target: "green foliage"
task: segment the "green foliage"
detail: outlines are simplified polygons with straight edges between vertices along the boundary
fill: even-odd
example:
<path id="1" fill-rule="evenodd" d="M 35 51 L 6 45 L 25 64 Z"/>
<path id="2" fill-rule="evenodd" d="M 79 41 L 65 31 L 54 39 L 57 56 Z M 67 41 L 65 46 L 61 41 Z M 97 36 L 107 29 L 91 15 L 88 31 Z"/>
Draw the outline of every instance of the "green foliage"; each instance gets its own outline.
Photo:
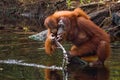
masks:
<path id="1" fill-rule="evenodd" d="M 88 3 L 92 2 L 90 1 L 92 0 L 87 0 Z"/>
<path id="2" fill-rule="evenodd" d="M 71 5 L 71 0 L 67 0 L 67 5 L 69 9 Z"/>
<path id="3" fill-rule="evenodd" d="M 80 0 L 80 3 L 83 4 L 83 0 Z"/>
<path id="4" fill-rule="evenodd" d="M 79 0 L 79 3 L 82 4 L 88 4 L 92 2 L 96 2 L 93 0 Z M 66 0 L 67 6 L 69 9 L 71 7 L 72 1 L 73 0 Z M 103 2 L 103 0 L 99 0 L 98 2 Z"/>

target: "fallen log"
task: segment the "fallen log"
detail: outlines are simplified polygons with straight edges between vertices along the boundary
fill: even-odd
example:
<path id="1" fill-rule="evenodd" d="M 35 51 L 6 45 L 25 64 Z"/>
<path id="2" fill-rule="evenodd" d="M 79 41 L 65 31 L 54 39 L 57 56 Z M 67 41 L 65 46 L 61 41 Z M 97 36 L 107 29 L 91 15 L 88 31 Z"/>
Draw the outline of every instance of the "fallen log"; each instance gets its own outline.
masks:
<path id="1" fill-rule="evenodd" d="M 91 13 L 88 15 L 92 18 L 91 19 L 95 24 L 100 25 L 105 18 L 107 17 L 111 17 L 111 13 L 112 13 L 116 12 L 120 10 L 120 3 L 116 3 L 114 4 L 110 5 L 112 6 L 107 7 L 104 9 Z"/>

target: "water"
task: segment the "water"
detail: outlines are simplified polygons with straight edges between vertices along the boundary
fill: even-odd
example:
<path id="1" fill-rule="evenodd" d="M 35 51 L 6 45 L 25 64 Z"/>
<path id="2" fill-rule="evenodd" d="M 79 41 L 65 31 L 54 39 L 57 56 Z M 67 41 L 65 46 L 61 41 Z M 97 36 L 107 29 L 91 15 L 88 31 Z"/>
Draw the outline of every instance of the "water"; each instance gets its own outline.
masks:
<path id="1" fill-rule="evenodd" d="M 68 65 L 67 74 L 62 71 L 62 51 L 58 50 L 57 51 L 56 53 L 51 56 L 46 55 L 44 49 L 44 43 L 42 42 L 32 40 L 28 39 L 28 37 L 30 34 L 25 33 L 27 32 L 5 31 L 0 31 L 0 80 L 63 80 L 63 78 L 67 80 L 120 80 L 120 49 L 118 48 L 116 48 L 112 49 L 112 55 L 109 60 L 106 61 L 105 67 L 99 68 L 93 68 L 95 67 L 89 68 L 90 67 L 83 68 L 82 69 L 80 65 Z M 66 77 L 67 75 L 68 73 L 68 77 Z"/>

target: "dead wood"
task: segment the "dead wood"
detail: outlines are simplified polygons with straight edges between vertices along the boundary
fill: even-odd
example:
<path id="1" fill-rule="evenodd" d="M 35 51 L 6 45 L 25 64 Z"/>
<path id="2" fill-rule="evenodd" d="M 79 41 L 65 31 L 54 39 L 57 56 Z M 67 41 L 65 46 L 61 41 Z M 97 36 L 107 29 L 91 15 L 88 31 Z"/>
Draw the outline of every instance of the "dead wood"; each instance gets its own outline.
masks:
<path id="1" fill-rule="evenodd" d="M 116 3 L 114 4 L 110 5 L 112 6 L 107 7 L 104 9 L 97 11 L 95 11 L 89 14 L 89 16 L 90 16 L 92 21 L 98 25 L 100 25 L 105 18 L 107 17 L 111 17 L 111 13 L 112 13 L 116 12 L 120 10 L 120 3 Z"/>

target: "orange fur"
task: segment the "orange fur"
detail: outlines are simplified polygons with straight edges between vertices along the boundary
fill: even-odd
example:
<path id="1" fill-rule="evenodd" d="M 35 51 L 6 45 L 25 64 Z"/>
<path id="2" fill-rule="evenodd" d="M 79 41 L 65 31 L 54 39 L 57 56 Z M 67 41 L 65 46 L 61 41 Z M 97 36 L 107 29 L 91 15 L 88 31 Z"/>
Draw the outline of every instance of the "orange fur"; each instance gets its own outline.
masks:
<path id="1" fill-rule="evenodd" d="M 44 25 L 45 25 L 48 30 L 47 38 L 45 42 L 45 50 L 47 54 L 52 54 L 56 47 L 54 44 L 53 45 L 51 39 L 49 39 L 50 34 L 51 30 L 50 28 L 54 29 L 52 28 L 56 27 L 57 29 L 57 19 L 63 16 L 65 16 L 69 17 L 67 16 L 71 17 L 71 15 L 78 17 L 82 16 L 83 17 L 87 19 L 91 18 L 82 10 L 83 9 L 77 8 L 73 11 L 58 11 L 53 14 L 45 19 Z"/>
<path id="2" fill-rule="evenodd" d="M 52 52 L 53 54 L 54 49 L 55 51 L 56 45 L 57 44 L 53 44 L 50 38 L 50 33 L 51 35 L 50 30 L 51 29 L 48 29 L 47 38 L 45 41 L 45 49 L 46 53 L 50 55 Z"/>
<path id="3" fill-rule="evenodd" d="M 73 12 L 76 16 L 81 17 L 81 16 L 87 19 L 91 19 L 90 18 L 82 9 L 78 8 L 76 8 Z"/>
<path id="4" fill-rule="evenodd" d="M 91 55 L 96 56 L 97 56 L 97 61 L 91 61 L 95 64 L 103 64 L 106 59 L 107 59 L 110 54 L 110 41 L 109 37 L 107 33 L 92 22 L 87 14 L 82 10 L 78 8 L 73 11 L 60 11 L 56 12 L 50 16 L 46 18 L 45 22 L 45 26 L 47 27 L 49 31 L 48 36 L 45 43 L 46 46 L 45 47 L 47 53 L 51 54 L 54 50 L 54 48 L 52 46 L 56 44 L 52 44 L 52 42 L 49 38 L 51 32 L 56 34 L 58 32 L 54 29 L 58 29 L 58 25 L 57 27 L 58 22 L 60 19 L 64 22 L 66 29 L 65 34 L 66 32 L 65 38 L 66 36 L 66 40 L 72 42 L 73 44 L 73 45 L 70 51 L 70 55 L 73 56 L 79 56 L 83 59 L 87 58 L 88 59 Z M 96 54 L 91 54 L 91 53 L 95 53 Z"/>

